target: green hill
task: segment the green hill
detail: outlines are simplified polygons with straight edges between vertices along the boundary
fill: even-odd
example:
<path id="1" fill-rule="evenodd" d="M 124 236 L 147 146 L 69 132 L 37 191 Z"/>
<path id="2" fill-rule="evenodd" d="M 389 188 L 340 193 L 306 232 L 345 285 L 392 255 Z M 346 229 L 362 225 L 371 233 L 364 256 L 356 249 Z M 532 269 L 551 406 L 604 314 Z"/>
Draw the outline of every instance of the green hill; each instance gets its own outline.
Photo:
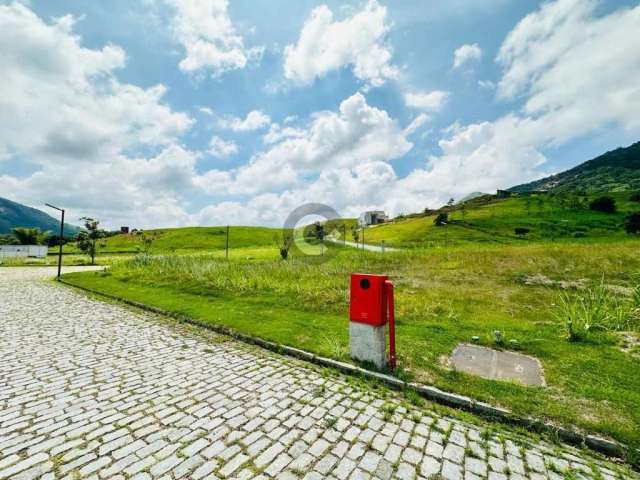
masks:
<path id="1" fill-rule="evenodd" d="M 38 228 L 43 231 L 49 231 L 56 234 L 58 233 L 60 226 L 59 220 L 56 219 L 44 212 L 12 201 L 4 198 L 0 197 L 0 234 L 9 234 L 13 228 L 20 227 Z M 65 224 L 65 236 L 75 234 L 79 231 L 79 228 L 73 225 Z"/>
<path id="2" fill-rule="evenodd" d="M 143 233 L 146 238 L 153 238 L 152 249 L 153 253 L 189 253 L 213 251 L 224 249 L 226 244 L 226 227 L 186 227 L 184 228 L 171 228 L 148 230 L 127 234 L 119 234 L 102 240 L 99 250 L 100 254 L 129 253 L 135 253 L 142 248 Z M 229 247 L 232 249 L 270 246 L 277 252 L 275 246 L 276 238 L 281 235 L 281 230 L 275 228 L 259 227 L 231 226 L 229 230 Z M 75 244 L 69 244 L 64 247 L 66 252 L 71 253 L 76 252 Z"/>
<path id="3" fill-rule="evenodd" d="M 366 243 L 374 244 L 384 240 L 387 245 L 407 248 L 416 247 L 429 247 L 462 244 L 511 244 L 530 241 L 555 241 L 579 239 L 601 239 L 628 238 L 623 229 L 624 218 L 631 212 L 640 211 L 640 204 L 631 201 L 629 192 L 617 192 L 609 194 L 616 200 L 618 211 L 614 215 L 593 211 L 588 208 L 588 202 L 599 195 L 593 194 L 582 197 L 561 193 L 544 193 L 525 195 L 504 199 L 493 196 L 482 196 L 453 207 L 447 207 L 440 210 L 448 213 L 447 226 L 434 226 L 437 211 L 397 218 L 391 223 L 367 228 L 364 233 Z M 519 237 L 515 232 L 515 228 L 525 228 L 529 232 Z"/>
<path id="4" fill-rule="evenodd" d="M 628 147 L 613 150 L 566 171 L 537 181 L 512 187 L 510 191 L 519 193 L 537 191 L 562 192 L 574 192 L 583 191 L 588 193 L 599 192 L 611 192 L 635 190 L 640 190 L 640 141 Z"/>

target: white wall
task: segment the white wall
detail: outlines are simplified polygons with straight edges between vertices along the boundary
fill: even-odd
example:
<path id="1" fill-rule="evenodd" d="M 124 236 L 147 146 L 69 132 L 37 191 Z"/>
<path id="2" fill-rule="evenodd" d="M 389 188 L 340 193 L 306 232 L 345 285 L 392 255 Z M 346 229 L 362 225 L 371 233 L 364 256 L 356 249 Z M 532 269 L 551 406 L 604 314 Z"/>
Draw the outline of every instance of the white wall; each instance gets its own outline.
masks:
<path id="1" fill-rule="evenodd" d="M 25 257 L 46 258 L 48 251 L 48 246 L 32 245 L 0 245 L 0 257 Z"/>

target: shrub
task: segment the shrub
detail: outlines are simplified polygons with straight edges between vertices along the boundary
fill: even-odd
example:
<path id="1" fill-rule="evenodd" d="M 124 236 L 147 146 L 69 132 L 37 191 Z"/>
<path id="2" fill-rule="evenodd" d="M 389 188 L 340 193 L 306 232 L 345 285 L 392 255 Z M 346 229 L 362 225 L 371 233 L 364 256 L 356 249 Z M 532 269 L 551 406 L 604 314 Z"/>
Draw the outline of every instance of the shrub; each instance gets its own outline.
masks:
<path id="1" fill-rule="evenodd" d="M 18 244 L 25 245 L 38 245 L 43 244 L 45 240 L 48 235 L 48 232 L 43 232 L 38 228 L 30 228 L 18 227 L 12 229 L 13 236 L 18 240 Z"/>
<path id="2" fill-rule="evenodd" d="M 515 234 L 519 237 L 523 237 L 529 233 L 530 233 L 530 230 L 528 228 L 520 227 L 516 227 L 514 230 Z"/>
<path id="3" fill-rule="evenodd" d="M 444 212 L 440 212 L 436 217 L 433 222 L 435 226 L 443 226 L 447 224 L 448 220 L 448 213 Z"/>
<path id="4" fill-rule="evenodd" d="M 635 202 L 640 202 L 640 192 L 634 192 L 630 197 L 630 201 Z"/>
<path id="5" fill-rule="evenodd" d="M 611 197 L 607 196 L 603 196 L 595 199 L 589 204 L 589 208 L 594 211 L 598 211 L 606 213 L 616 213 L 616 207 L 615 200 Z"/>
<path id="6" fill-rule="evenodd" d="M 562 323 L 568 341 L 578 341 L 586 339 L 592 333 L 598 331 L 618 331 L 637 330 L 640 324 L 640 318 L 637 314 L 638 310 L 636 303 L 640 297 L 640 286 L 636 287 L 635 296 L 631 301 L 617 297 L 610 292 L 602 279 L 600 283 L 595 287 L 587 289 L 577 295 L 571 295 L 565 292 L 560 296 L 556 313 L 556 318 Z"/>
<path id="7" fill-rule="evenodd" d="M 636 234 L 640 233 L 640 211 L 635 213 L 631 214 L 625 219 L 624 230 L 629 234 Z"/>

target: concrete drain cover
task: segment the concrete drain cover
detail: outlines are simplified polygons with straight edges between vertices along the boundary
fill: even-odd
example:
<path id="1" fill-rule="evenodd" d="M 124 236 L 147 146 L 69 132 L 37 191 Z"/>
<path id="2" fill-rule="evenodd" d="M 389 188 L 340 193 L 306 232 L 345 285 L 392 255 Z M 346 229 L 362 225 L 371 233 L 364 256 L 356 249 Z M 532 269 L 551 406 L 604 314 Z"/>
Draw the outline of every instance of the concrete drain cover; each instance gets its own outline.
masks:
<path id="1" fill-rule="evenodd" d="M 467 344 L 459 344 L 452 352 L 451 363 L 457 370 L 488 379 L 517 381 L 525 385 L 544 386 L 545 382 L 543 371 L 538 359 L 518 353 L 494 350 L 490 348 Z"/>

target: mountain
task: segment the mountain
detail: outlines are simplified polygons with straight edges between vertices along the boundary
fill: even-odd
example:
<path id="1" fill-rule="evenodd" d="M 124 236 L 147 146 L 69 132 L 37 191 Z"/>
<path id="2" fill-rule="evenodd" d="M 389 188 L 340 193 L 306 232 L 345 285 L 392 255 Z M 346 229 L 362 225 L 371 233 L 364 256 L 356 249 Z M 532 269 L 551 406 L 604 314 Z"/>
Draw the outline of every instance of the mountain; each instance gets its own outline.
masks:
<path id="1" fill-rule="evenodd" d="M 0 234 L 4 234 L 11 233 L 11 230 L 16 227 L 24 227 L 39 228 L 43 231 L 51 231 L 52 234 L 58 234 L 60 226 L 59 220 L 42 211 L 20 204 L 4 198 L 0 197 Z M 75 234 L 80 230 L 79 227 L 71 225 L 65 223 L 65 236 Z"/>
<path id="2" fill-rule="evenodd" d="M 459 200 L 455 203 L 459 204 L 484 196 L 489 194 L 487 194 L 482 192 L 472 192 Z"/>
<path id="3" fill-rule="evenodd" d="M 613 150 L 561 173 L 529 183 L 516 186 L 509 189 L 509 191 L 521 193 L 535 191 L 550 191 L 558 193 L 572 191 L 583 191 L 588 193 L 624 191 L 631 190 L 640 190 L 640 141 L 628 147 Z"/>

